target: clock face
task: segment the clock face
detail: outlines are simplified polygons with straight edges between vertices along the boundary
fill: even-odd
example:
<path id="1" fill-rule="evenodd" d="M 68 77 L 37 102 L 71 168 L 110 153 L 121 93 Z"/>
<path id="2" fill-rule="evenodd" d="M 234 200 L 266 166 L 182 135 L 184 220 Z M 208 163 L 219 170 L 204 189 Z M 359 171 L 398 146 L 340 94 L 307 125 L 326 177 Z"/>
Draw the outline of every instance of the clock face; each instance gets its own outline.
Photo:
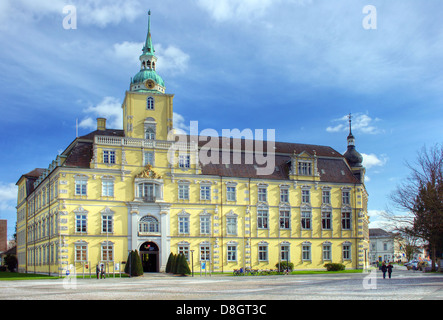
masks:
<path id="1" fill-rule="evenodd" d="M 150 80 L 147 80 L 145 84 L 148 89 L 153 89 L 155 86 L 155 82 L 153 80 L 149 79 Z"/>

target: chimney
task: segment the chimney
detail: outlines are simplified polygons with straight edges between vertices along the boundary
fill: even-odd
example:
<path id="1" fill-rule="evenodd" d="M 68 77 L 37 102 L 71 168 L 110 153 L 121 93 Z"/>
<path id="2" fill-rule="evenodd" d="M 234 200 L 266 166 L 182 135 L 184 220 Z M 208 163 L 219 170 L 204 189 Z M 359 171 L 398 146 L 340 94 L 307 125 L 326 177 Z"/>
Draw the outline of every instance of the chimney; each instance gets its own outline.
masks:
<path id="1" fill-rule="evenodd" d="M 97 118 L 97 130 L 103 131 L 106 130 L 106 118 Z"/>

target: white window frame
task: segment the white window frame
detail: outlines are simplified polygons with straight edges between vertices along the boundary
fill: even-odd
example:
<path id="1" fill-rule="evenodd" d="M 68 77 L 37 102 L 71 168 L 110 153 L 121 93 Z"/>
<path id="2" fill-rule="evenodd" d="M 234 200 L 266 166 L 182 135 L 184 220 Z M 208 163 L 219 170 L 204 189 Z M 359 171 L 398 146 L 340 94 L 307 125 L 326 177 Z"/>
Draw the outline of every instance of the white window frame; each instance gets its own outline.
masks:
<path id="1" fill-rule="evenodd" d="M 229 184 L 226 188 L 226 197 L 227 201 L 231 201 L 235 202 L 236 200 L 236 186 L 230 185 L 229 187 Z"/>
<path id="2" fill-rule="evenodd" d="M 189 169 L 191 165 L 191 159 L 190 155 L 179 155 L 179 168 L 185 169 Z"/>
<path id="3" fill-rule="evenodd" d="M 110 242 L 111 241 L 106 241 L 101 243 L 101 261 L 107 261 L 111 262 L 114 261 L 114 243 Z M 111 256 L 111 259 L 109 259 L 109 256 Z"/>
<path id="4" fill-rule="evenodd" d="M 75 262 L 87 262 L 88 260 L 88 245 L 85 241 L 74 242 L 75 250 Z M 79 258 L 80 256 L 80 260 Z"/>
<path id="5" fill-rule="evenodd" d="M 103 152 L 103 163 L 108 164 L 115 164 L 116 162 L 116 154 L 115 150 L 110 150 L 104 149 Z"/>
<path id="6" fill-rule="evenodd" d="M 180 183 L 178 186 L 178 199 L 181 200 L 189 200 L 190 198 L 190 188 L 189 184 L 185 183 Z"/>
<path id="7" fill-rule="evenodd" d="M 302 244 L 302 261 L 310 261 L 312 260 L 311 243 L 307 243 L 305 242 L 303 243 Z"/>
<path id="8" fill-rule="evenodd" d="M 81 179 L 77 178 L 76 180 L 75 178 L 75 195 L 82 196 L 87 196 L 87 179 Z"/>
<path id="9" fill-rule="evenodd" d="M 209 185 L 201 185 L 200 188 L 200 200 L 208 201 L 211 200 L 211 186 Z"/>
<path id="10" fill-rule="evenodd" d="M 237 245 L 235 244 L 227 244 L 227 261 L 230 262 L 236 262 L 237 260 Z"/>
<path id="11" fill-rule="evenodd" d="M 268 243 L 259 243 L 258 246 L 258 261 L 261 262 L 265 262 L 269 261 Z"/>

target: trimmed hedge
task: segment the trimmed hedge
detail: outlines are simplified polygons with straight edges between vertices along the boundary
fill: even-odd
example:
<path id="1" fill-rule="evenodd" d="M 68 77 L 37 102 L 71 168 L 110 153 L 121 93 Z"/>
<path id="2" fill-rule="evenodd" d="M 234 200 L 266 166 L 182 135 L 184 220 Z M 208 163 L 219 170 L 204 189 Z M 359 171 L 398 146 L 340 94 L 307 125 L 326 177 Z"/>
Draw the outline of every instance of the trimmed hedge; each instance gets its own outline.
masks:
<path id="1" fill-rule="evenodd" d="M 144 272 L 143 273 L 143 268 L 142 263 L 138 250 L 131 250 L 131 251 L 128 256 L 127 262 L 125 266 L 125 270 L 124 270 L 126 274 L 130 274 L 130 276 L 142 276 Z"/>
<path id="2" fill-rule="evenodd" d="M 344 265 L 340 263 L 328 263 L 323 266 L 328 270 L 326 271 L 340 271 L 345 270 L 345 265 Z"/>
<path id="3" fill-rule="evenodd" d="M 166 267 L 165 272 L 170 273 L 184 275 L 191 274 L 191 272 L 188 263 L 184 254 L 174 255 L 176 254 L 170 253 L 167 263 Z"/>

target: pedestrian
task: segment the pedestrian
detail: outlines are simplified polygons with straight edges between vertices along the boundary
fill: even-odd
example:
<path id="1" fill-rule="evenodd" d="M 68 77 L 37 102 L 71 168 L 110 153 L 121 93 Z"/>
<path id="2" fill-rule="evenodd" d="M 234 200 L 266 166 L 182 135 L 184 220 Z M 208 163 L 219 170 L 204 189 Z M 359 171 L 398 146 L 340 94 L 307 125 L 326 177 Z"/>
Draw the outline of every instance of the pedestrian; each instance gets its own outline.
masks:
<path id="1" fill-rule="evenodd" d="M 100 269 L 98 263 L 96 266 L 96 273 L 97 279 L 99 279 Z"/>
<path id="2" fill-rule="evenodd" d="M 381 270 L 383 274 L 383 279 L 385 279 L 386 275 L 387 267 L 384 261 L 382 263 Z"/>
<path id="3" fill-rule="evenodd" d="M 389 278 L 391 278 L 392 270 L 394 268 L 390 262 L 389 263 L 387 267 L 386 266 Z"/>
<path id="4" fill-rule="evenodd" d="M 105 271 L 103 263 L 101 266 L 100 274 L 102 279 L 105 279 Z"/>

